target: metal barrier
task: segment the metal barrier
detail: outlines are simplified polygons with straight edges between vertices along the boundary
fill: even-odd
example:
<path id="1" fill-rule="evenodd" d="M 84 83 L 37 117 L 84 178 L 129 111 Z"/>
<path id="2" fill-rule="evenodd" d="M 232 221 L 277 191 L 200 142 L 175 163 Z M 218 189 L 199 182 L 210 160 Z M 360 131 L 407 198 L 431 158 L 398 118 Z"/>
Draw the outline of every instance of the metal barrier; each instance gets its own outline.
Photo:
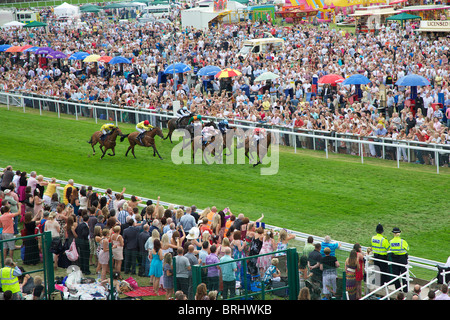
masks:
<path id="1" fill-rule="evenodd" d="M 45 231 L 47 232 L 24 236 L 11 239 L 4 240 L 0 240 L 0 247 L 2 268 L 5 266 L 4 251 L 5 250 L 4 245 L 6 242 L 17 241 L 27 242 L 27 240 L 37 240 L 35 244 L 30 244 L 30 246 L 38 246 L 38 242 L 40 239 L 41 245 L 42 258 L 43 268 L 25 272 L 24 271 L 23 275 L 36 273 L 41 272 L 43 273 L 44 296 L 48 299 L 50 299 L 51 292 L 55 291 L 55 281 L 53 263 L 53 255 L 50 250 L 52 241 L 51 231 Z M 32 247 L 28 249 L 35 250 L 39 250 L 37 247 L 35 248 Z M 37 257 L 40 261 L 39 255 L 39 251 Z"/>
<path id="2" fill-rule="evenodd" d="M 266 300 L 266 295 L 271 294 L 280 297 L 284 297 L 290 300 L 297 300 L 299 291 L 298 254 L 296 248 L 288 248 L 288 249 L 276 251 L 269 253 L 245 257 L 229 261 L 206 265 L 196 265 L 192 266 L 192 276 L 188 279 L 189 287 L 187 294 L 194 295 L 199 284 L 205 283 L 208 289 L 208 280 L 202 272 L 202 271 L 212 267 L 218 267 L 232 263 L 237 263 L 237 278 L 241 280 L 236 282 L 230 289 L 231 293 L 229 297 L 227 295 L 226 300 L 236 300 L 241 299 L 248 300 L 257 297 L 261 300 Z M 269 255 L 275 257 L 286 257 L 280 260 L 278 267 L 282 270 L 280 282 L 271 282 L 270 286 L 264 282 L 263 278 L 259 273 L 251 275 L 248 271 L 248 261 Z M 216 288 L 225 287 L 221 277 L 220 278 Z M 176 258 L 175 256 L 173 261 L 174 271 L 174 279 L 176 278 Z M 174 291 L 182 288 L 177 287 L 177 281 L 174 280 Z M 280 284 L 275 286 L 276 283 Z"/>

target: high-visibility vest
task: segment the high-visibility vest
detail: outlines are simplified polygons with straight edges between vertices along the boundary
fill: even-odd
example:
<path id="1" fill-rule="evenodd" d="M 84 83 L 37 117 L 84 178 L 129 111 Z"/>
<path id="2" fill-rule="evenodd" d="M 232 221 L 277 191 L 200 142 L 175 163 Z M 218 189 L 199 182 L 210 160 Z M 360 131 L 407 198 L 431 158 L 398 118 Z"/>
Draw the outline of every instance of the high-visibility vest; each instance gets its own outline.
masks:
<path id="1" fill-rule="evenodd" d="M 407 254 L 408 250 L 409 250 L 409 246 L 407 242 L 399 237 L 394 237 L 390 242 L 390 250 L 393 254 L 398 255 L 403 255 Z"/>
<path id="2" fill-rule="evenodd" d="M 380 234 L 378 233 L 377 235 L 372 237 L 371 246 L 372 244 L 372 249 L 374 254 L 385 255 L 387 255 L 387 251 L 389 250 L 389 241 Z"/>
<path id="3" fill-rule="evenodd" d="M 3 269 L 2 267 L 0 274 L 1 278 L 0 279 L 1 285 L 3 292 L 10 290 L 13 294 L 19 292 L 20 292 L 20 286 L 19 282 L 18 277 L 13 275 L 14 268 L 8 267 L 4 267 Z"/>
<path id="4" fill-rule="evenodd" d="M 225 224 L 225 228 L 224 235 L 226 235 L 233 222 L 234 221 L 232 221 L 229 219 L 228 219 Z"/>
<path id="5" fill-rule="evenodd" d="M 211 228 L 212 223 L 214 215 L 215 215 L 215 212 L 211 211 L 207 214 L 208 222 L 208 226 Z"/>

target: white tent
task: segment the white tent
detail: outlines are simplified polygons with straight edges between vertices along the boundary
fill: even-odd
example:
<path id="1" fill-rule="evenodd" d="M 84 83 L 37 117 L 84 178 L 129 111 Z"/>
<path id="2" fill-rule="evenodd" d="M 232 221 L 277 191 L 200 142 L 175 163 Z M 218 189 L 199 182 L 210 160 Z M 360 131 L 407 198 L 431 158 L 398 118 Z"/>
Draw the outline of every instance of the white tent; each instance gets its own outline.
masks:
<path id="1" fill-rule="evenodd" d="M 81 14 L 80 13 L 80 10 L 78 6 L 71 5 L 65 2 L 62 4 L 54 8 L 54 14 L 58 17 L 70 17 Z"/>
<path id="2" fill-rule="evenodd" d="M 18 21 L 10 21 L 12 22 L 5 23 L 2 27 L 2 28 L 17 27 L 21 27 L 25 25 L 26 24 Z"/>

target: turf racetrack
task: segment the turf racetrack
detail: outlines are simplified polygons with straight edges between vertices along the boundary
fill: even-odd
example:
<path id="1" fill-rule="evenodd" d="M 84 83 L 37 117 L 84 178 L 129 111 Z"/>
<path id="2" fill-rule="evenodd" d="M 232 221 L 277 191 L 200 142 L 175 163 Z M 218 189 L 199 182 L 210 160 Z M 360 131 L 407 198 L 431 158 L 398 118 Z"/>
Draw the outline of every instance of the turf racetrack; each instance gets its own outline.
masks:
<path id="1" fill-rule="evenodd" d="M 214 205 L 221 209 L 228 206 L 235 215 L 241 212 L 254 219 L 265 213 L 264 223 L 321 236 L 329 234 L 332 238 L 351 243 L 358 242 L 367 247 L 379 221 L 384 225 L 386 238 L 392 239 L 391 229 L 398 226 L 402 231 L 402 236 L 410 243 L 410 255 L 446 262 L 449 251 L 450 236 L 449 223 L 450 168 L 440 168 L 440 175 L 436 174 L 436 167 L 402 163 L 399 170 L 395 161 L 366 158 L 362 165 L 358 156 L 329 154 L 329 160 L 322 151 L 300 150 L 295 155 L 292 148 L 280 147 L 279 170 L 277 175 L 262 176 L 259 169 L 248 164 L 232 165 L 175 165 L 171 160 L 171 150 L 176 145 L 156 137 L 157 147 L 164 160 L 154 157 L 152 149 L 136 147 L 136 160 L 130 154 L 125 158 L 128 141 L 118 142 L 115 157 L 106 156 L 101 160 L 97 144 L 95 157 L 88 142 L 93 132 L 98 131 L 103 122 L 82 118 L 77 122 L 73 116 L 62 115 L 60 120 L 56 114 L 45 112 L 40 116 L 38 111 L 28 108 L 25 114 L 18 108 L 0 107 L 0 125 L 1 135 L 0 150 L 1 168 L 11 164 L 14 168 L 29 172 L 33 170 L 47 177 L 55 177 L 62 180 L 74 179 L 76 183 L 112 189 L 118 191 L 125 187 L 127 193 L 155 199 L 159 195 L 164 202 L 197 206 L 203 208 Z M 120 128 L 125 133 L 135 132 L 134 125 L 121 123 Z"/>

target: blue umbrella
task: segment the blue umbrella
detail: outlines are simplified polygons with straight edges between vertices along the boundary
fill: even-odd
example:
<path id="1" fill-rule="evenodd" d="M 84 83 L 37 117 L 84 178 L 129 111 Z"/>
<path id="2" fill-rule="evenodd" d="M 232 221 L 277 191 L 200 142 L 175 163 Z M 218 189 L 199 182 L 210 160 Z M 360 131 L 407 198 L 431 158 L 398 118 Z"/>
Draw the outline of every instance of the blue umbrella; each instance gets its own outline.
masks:
<path id="1" fill-rule="evenodd" d="M 8 44 L 3 44 L 5 45 L 0 45 L 0 52 L 4 52 L 5 51 L 12 46 Z"/>
<path id="2" fill-rule="evenodd" d="M 124 57 L 120 56 L 117 56 L 113 58 L 107 63 L 112 64 L 120 64 L 122 63 L 131 64 L 131 60 L 128 59 Z"/>
<path id="3" fill-rule="evenodd" d="M 168 66 L 164 71 L 165 75 L 166 74 L 183 73 L 191 70 L 191 67 L 183 63 L 176 63 Z"/>
<path id="4" fill-rule="evenodd" d="M 33 53 L 38 54 L 44 54 L 46 55 L 53 52 L 54 50 L 52 48 L 46 47 L 42 47 L 38 49 Z"/>
<path id="5" fill-rule="evenodd" d="M 77 53 L 73 53 L 71 56 L 70 55 L 68 59 L 71 60 L 84 60 L 87 56 L 91 55 L 89 53 L 85 52 L 75 52 Z"/>
<path id="6" fill-rule="evenodd" d="M 341 85 L 362 85 L 367 84 L 371 82 L 368 78 L 363 75 L 359 74 L 354 74 L 347 78 L 342 82 L 341 81 Z"/>
<path id="7" fill-rule="evenodd" d="M 398 86 L 411 86 L 411 93 L 410 95 L 411 99 L 415 99 L 417 96 L 417 86 L 426 86 L 430 85 L 430 82 L 424 77 L 419 75 L 411 74 L 406 76 L 405 76 L 398 80 L 395 84 Z"/>
<path id="8" fill-rule="evenodd" d="M 31 47 L 26 49 L 25 48 L 24 52 L 31 52 L 35 53 L 39 48 L 40 47 Z"/>
<path id="9" fill-rule="evenodd" d="M 221 68 L 220 68 L 216 66 L 206 66 L 202 68 L 197 72 L 197 75 L 202 76 L 215 76 L 217 73 L 221 71 Z"/>
<path id="10" fill-rule="evenodd" d="M 398 80 L 395 84 L 398 86 L 425 86 L 430 85 L 430 82 L 424 77 L 419 75 L 411 74 L 406 76 L 405 76 Z"/>

